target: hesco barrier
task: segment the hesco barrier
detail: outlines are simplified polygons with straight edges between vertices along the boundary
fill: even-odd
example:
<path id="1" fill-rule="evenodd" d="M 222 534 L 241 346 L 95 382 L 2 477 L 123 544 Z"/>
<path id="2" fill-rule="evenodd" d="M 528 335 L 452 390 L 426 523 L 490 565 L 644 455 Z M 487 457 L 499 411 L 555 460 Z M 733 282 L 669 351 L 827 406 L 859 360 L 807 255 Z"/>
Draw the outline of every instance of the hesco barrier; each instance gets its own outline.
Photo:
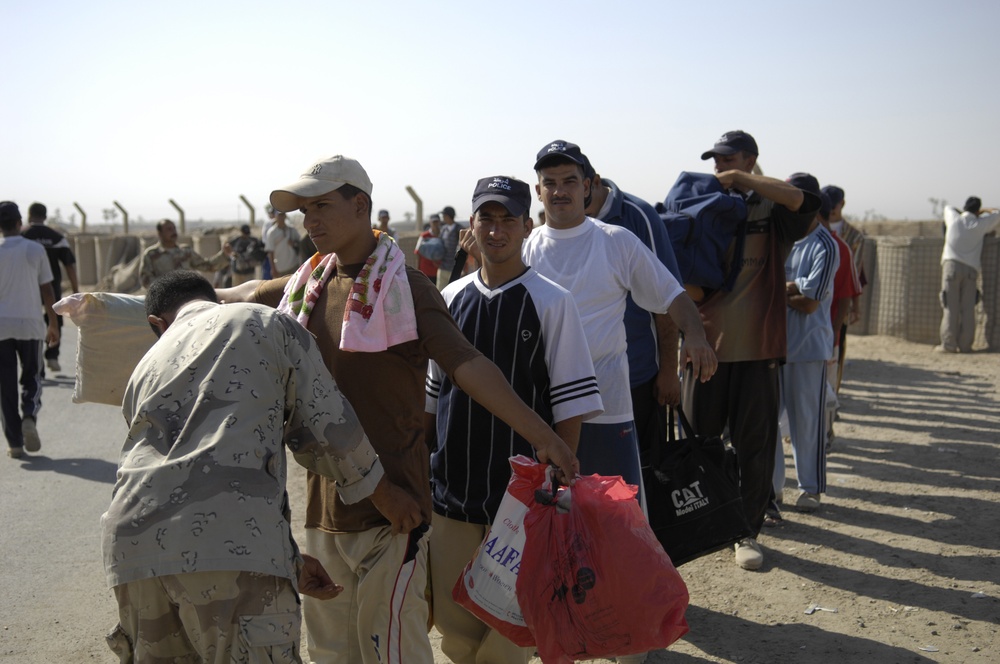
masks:
<path id="1" fill-rule="evenodd" d="M 861 299 L 861 321 L 848 330 L 853 334 L 874 334 L 892 336 L 919 343 L 938 344 L 942 311 L 940 303 L 941 277 L 940 257 L 943 247 L 943 238 L 890 236 L 869 237 L 865 240 L 864 265 L 868 283 Z M 93 289 L 114 265 L 127 263 L 156 241 L 155 236 L 107 236 L 88 234 L 67 235 L 77 257 L 81 287 Z M 981 300 L 977 307 L 977 330 L 974 348 L 1000 349 L 1000 325 L 995 324 L 1000 307 L 1000 238 L 988 237 L 984 246 L 980 284 Z M 179 237 L 180 244 L 189 244 L 204 257 L 219 252 L 223 240 L 238 234 L 235 227 L 230 230 Z M 414 251 L 418 233 L 401 233 L 398 240 L 411 266 L 417 266 Z"/>
<path id="2" fill-rule="evenodd" d="M 862 321 L 848 329 L 850 333 L 887 335 L 919 343 L 936 344 L 940 342 L 941 304 L 941 270 L 940 259 L 944 243 L 943 238 L 913 237 L 876 237 L 865 240 L 864 263 L 868 284 L 861 299 Z M 973 348 L 1000 349 L 1000 327 L 995 323 L 1000 307 L 1000 238 L 988 237 L 984 244 L 979 289 L 982 295 L 976 310 L 977 330 Z"/>

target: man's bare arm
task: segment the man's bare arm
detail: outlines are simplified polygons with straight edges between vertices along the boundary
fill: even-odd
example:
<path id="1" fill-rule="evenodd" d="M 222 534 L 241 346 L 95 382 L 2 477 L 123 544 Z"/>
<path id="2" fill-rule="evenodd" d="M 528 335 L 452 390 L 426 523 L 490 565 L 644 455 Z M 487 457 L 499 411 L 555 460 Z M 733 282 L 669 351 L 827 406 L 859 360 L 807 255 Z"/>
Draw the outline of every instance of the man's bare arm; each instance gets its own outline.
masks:
<path id="1" fill-rule="evenodd" d="M 573 452 L 559 435 L 517 396 L 501 372 L 492 362 L 480 355 L 461 364 L 454 372 L 454 383 L 477 402 L 508 424 L 534 447 L 540 461 L 553 463 L 562 470 L 567 480 L 576 476 L 579 471 L 579 464 Z"/>
<path id="2" fill-rule="evenodd" d="M 744 191 L 752 190 L 763 197 L 781 205 L 794 212 L 799 210 L 804 201 L 804 193 L 796 187 L 778 179 L 736 170 L 731 170 L 715 175 L 724 188 L 734 188 Z"/>
<path id="3" fill-rule="evenodd" d="M 684 340 L 681 348 L 681 360 L 684 365 L 691 363 L 694 377 L 706 383 L 716 371 L 718 364 L 714 351 L 708 343 L 700 315 L 694 303 L 686 293 L 681 293 L 673 300 L 667 312 L 673 321 L 680 329 L 684 336 Z"/>
<path id="4" fill-rule="evenodd" d="M 654 314 L 654 320 L 657 333 L 657 339 L 659 367 L 655 385 L 655 395 L 660 405 L 679 406 L 681 393 L 678 372 L 678 354 L 679 328 L 668 315 Z"/>
<path id="5" fill-rule="evenodd" d="M 255 291 L 262 282 L 262 280 L 252 280 L 239 285 L 228 288 L 216 288 L 216 297 L 220 303 L 251 302 Z"/>
<path id="6" fill-rule="evenodd" d="M 53 308 L 55 301 L 55 295 L 51 280 L 50 282 L 40 285 L 41 297 L 48 320 L 46 338 L 46 342 L 49 346 L 53 346 L 59 343 L 60 337 L 60 333 L 57 316 Z"/>
<path id="7" fill-rule="evenodd" d="M 575 416 L 555 423 L 554 428 L 557 435 L 564 441 L 571 451 L 575 454 L 578 448 L 579 440 L 582 424 L 582 416 Z"/>
<path id="8" fill-rule="evenodd" d="M 66 272 L 71 285 L 71 289 L 74 294 L 80 292 L 78 280 L 78 276 L 75 264 L 70 264 L 65 266 Z"/>
<path id="9" fill-rule="evenodd" d="M 795 310 L 809 315 L 818 309 L 820 302 L 801 294 L 796 283 L 793 281 L 786 283 L 786 301 L 788 306 Z"/>

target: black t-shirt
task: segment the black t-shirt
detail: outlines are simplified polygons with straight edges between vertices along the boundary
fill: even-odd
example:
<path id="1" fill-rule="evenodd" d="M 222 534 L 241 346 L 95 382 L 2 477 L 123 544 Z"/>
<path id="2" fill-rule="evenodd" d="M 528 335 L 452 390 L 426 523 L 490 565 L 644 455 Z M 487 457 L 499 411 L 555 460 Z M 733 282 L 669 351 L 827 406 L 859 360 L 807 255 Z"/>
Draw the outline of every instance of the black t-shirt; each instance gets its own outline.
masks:
<path id="1" fill-rule="evenodd" d="M 56 299 L 60 299 L 62 278 L 60 262 L 66 266 L 75 265 L 76 260 L 67 240 L 62 234 L 54 229 L 43 224 L 31 224 L 21 232 L 24 238 L 39 242 L 45 249 L 50 262 Z"/>

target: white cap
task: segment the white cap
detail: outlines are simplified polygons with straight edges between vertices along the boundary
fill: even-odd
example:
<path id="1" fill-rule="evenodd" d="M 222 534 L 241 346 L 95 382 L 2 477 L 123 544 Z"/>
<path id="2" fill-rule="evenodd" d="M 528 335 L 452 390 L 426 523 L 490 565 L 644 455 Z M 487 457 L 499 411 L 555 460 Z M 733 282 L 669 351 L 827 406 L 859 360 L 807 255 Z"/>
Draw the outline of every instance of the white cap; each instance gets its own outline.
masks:
<path id="1" fill-rule="evenodd" d="M 307 169 L 296 182 L 283 188 L 272 191 L 269 201 L 276 211 L 288 212 L 301 208 L 301 198 L 317 196 L 332 192 L 346 184 L 351 185 L 363 191 L 371 197 L 372 184 L 366 172 L 358 161 L 341 155 L 331 157 L 320 159 Z"/>

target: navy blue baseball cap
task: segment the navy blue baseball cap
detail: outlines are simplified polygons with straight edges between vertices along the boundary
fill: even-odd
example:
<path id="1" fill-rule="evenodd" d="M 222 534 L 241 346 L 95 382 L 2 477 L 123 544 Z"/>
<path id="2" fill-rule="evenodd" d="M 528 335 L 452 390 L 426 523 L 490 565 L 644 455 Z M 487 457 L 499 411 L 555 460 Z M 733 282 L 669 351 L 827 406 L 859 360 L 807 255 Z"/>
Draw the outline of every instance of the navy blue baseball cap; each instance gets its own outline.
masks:
<path id="1" fill-rule="evenodd" d="M 835 207 L 845 199 L 845 193 L 843 189 L 834 185 L 828 185 L 822 188 L 822 192 L 826 194 L 830 199 L 831 207 Z"/>
<path id="2" fill-rule="evenodd" d="M 712 149 L 703 153 L 700 159 L 707 160 L 717 155 L 728 156 L 742 151 L 756 156 L 759 154 L 757 145 L 754 138 L 749 134 L 741 130 L 734 130 L 725 133 L 718 139 Z"/>
<path id="3" fill-rule="evenodd" d="M 591 170 L 589 161 L 583 153 L 578 145 L 562 140 L 556 140 L 546 145 L 536 154 L 536 161 L 534 165 L 534 170 L 537 171 L 544 167 L 546 162 L 555 158 L 564 158 L 583 167 L 585 171 Z"/>
<path id="4" fill-rule="evenodd" d="M 531 190 L 528 184 L 515 178 L 506 176 L 494 176 L 481 179 L 477 183 L 472 199 L 472 209 L 474 214 L 483 205 L 488 202 L 496 202 L 502 204 L 512 216 L 518 217 L 526 213 L 530 209 L 531 195 Z"/>
<path id="5" fill-rule="evenodd" d="M 787 178 L 786 182 L 804 191 L 810 192 L 820 198 L 821 192 L 817 178 L 809 173 L 797 172 L 791 175 Z"/>

